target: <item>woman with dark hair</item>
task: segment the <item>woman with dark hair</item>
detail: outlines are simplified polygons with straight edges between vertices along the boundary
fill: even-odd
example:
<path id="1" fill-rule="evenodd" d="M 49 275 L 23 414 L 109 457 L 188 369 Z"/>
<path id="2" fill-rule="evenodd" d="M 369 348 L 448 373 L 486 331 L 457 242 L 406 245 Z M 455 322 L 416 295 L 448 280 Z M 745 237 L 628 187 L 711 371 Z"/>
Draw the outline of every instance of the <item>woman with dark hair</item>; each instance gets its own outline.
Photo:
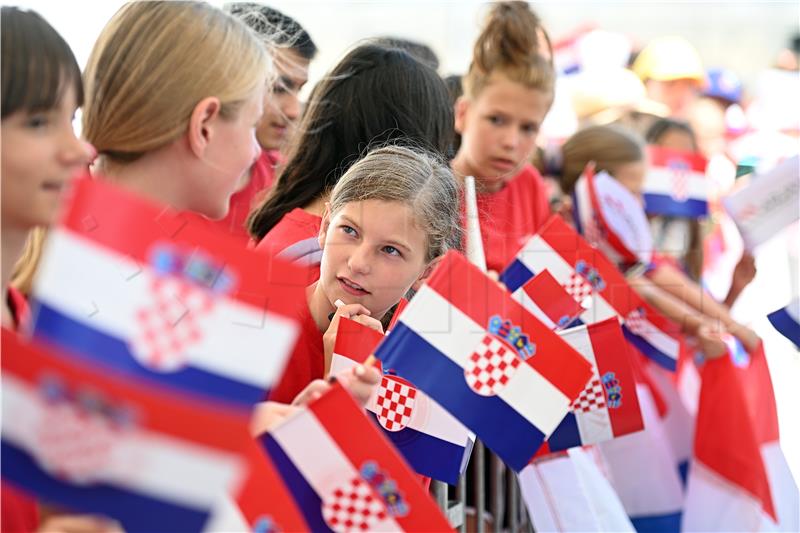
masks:
<path id="1" fill-rule="evenodd" d="M 434 70 L 415 59 L 405 51 L 369 43 L 353 49 L 315 88 L 312 97 L 289 151 L 286 164 L 267 199 L 249 218 L 249 229 L 259 248 L 311 267 L 314 281 L 318 276 L 321 250 L 317 241 L 325 204 L 329 193 L 342 175 L 371 147 L 389 143 L 406 145 L 431 150 L 445 156 L 449 155 L 453 132 L 453 114 L 445 85 Z"/>

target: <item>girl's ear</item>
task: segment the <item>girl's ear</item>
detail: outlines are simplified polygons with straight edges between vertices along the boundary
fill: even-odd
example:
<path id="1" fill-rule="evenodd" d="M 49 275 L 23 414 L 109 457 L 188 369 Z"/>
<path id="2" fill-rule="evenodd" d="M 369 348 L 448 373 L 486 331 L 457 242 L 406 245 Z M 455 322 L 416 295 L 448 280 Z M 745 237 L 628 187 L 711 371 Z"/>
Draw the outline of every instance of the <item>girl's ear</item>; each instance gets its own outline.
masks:
<path id="1" fill-rule="evenodd" d="M 215 121 L 219 116 L 221 105 L 220 100 L 215 97 L 207 97 L 200 101 L 193 110 L 189 120 L 188 135 L 189 148 L 196 157 L 202 158 L 208 145 L 213 137 Z"/>
<path id="2" fill-rule="evenodd" d="M 318 242 L 321 250 L 324 248 L 327 232 L 330 225 L 331 212 L 330 209 L 330 203 L 325 201 L 325 207 L 323 215 L 319 234 L 318 235 Z"/>
<path id="3" fill-rule="evenodd" d="M 455 121 L 455 131 L 459 134 L 463 134 L 466 124 L 466 116 L 469 105 L 469 101 L 466 97 L 462 96 L 457 99 L 454 107 Z"/>
<path id="4" fill-rule="evenodd" d="M 412 285 L 412 289 L 416 292 L 419 290 L 424 283 L 431 275 L 440 262 L 443 258 L 443 256 L 438 256 L 431 261 L 425 268 L 422 273 Z"/>

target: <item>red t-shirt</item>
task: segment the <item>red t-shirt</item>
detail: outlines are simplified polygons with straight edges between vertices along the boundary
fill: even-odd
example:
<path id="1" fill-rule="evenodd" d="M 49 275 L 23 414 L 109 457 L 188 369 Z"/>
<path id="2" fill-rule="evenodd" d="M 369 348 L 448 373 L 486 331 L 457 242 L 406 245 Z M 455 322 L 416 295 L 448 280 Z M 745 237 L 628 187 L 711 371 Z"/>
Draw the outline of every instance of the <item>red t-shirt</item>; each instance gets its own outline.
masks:
<path id="1" fill-rule="evenodd" d="M 322 255 L 322 251 L 319 245 L 318 238 L 322 222 L 322 217 L 307 212 L 300 208 L 295 208 L 284 216 L 264 237 L 256 246 L 256 250 L 280 257 L 309 268 L 309 285 L 319 279 L 319 267 Z"/>
<path id="2" fill-rule="evenodd" d="M 314 379 L 322 379 L 324 375 L 324 349 L 322 335 L 307 306 L 305 306 L 301 318 L 301 326 L 299 339 L 278 384 L 271 392 L 269 400 L 290 404 L 298 394 Z"/>
<path id="3" fill-rule="evenodd" d="M 249 233 L 245 227 L 247 218 L 251 210 L 257 206 L 271 187 L 275 179 L 275 168 L 279 161 L 278 151 L 262 151 L 261 155 L 252 167 L 249 183 L 242 189 L 234 193 L 230 198 L 229 211 L 225 218 L 215 221 L 209 221 L 209 223 L 241 239 L 246 243 L 249 239 Z"/>
<path id="4" fill-rule="evenodd" d="M 485 255 L 488 269 L 502 272 L 529 238 L 539 230 L 550 216 L 550 211 L 546 186 L 538 172 L 532 165 L 525 165 L 517 176 L 510 180 L 502 190 L 494 193 L 481 193 L 477 195 L 478 212 Z"/>
<path id="5" fill-rule="evenodd" d="M 37 502 L 3 481 L 0 485 L 0 522 L 3 533 L 27 533 L 37 530 L 39 523 Z M 29 308 L 23 295 L 12 287 L 8 288 L 8 303 L 15 323 L 15 327 L 18 331 L 29 319 Z"/>

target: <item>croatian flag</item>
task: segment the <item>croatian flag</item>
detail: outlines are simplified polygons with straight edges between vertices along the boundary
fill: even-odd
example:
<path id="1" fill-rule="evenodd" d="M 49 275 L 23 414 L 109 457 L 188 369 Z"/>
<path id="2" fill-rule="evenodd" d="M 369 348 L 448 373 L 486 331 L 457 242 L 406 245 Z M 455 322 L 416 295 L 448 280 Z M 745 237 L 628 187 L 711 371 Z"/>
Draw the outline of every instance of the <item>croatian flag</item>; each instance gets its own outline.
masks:
<path id="1" fill-rule="evenodd" d="M 558 334 L 592 365 L 593 376 L 579 396 L 571 405 L 570 411 L 555 431 L 548 439 L 548 445 L 551 452 L 605 441 L 645 429 L 636 393 L 636 386 L 629 350 L 616 317 L 598 323 L 569 329 Z"/>
<path id="2" fill-rule="evenodd" d="M 635 531 L 618 496 L 603 474 L 593 457 L 595 449 L 572 448 L 565 453 L 554 454 L 531 463 L 518 476 L 522 495 L 536 531 L 548 531 L 613 532 Z"/>
<path id="3" fill-rule="evenodd" d="M 687 152 L 651 145 L 648 148 L 650 168 L 645 179 L 644 189 L 645 209 L 648 214 L 698 218 L 708 216 L 708 181 L 705 176 L 707 161 L 700 153 Z"/>
<path id="4" fill-rule="evenodd" d="M 636 389 L 645 426 L 645 430 L 596 444 L 604 461 L 604 470 L 637 531 L 679 531 L 684 498 L 683 487 L 672 451 L 652 393 L 648 387 L 640 383 Z"/>
<path id="5" fill-rule="evenodd" d="M 513 293 L 512 297 L 519 302 L 527 310 L 552 330 L 560 330 L 566 328 L 585 310 L 546 269 L 540 272 Z"/>
<path id="6" fill-rule="evenodd" d="M 646 266 L 651 262 L 653 249 L 652 233 L 640 200 L 617 180 L 604 171 L 594 174 L 594 164 L 590 163 L 576 182 L 573 195 L 574 203 L 575 221 L 578 232 L 591 244 L 603 252 L 614 264 L 629 267 L 638 263 Z"/>
<path id="7" fill-rule="evenodd" d="M 384 369 L 381 381 L 366 405 L 376 422 L 414 470 L 420 474 L 455 485 L 467 466 L 475 436 L 455 418 L 410 382 Z M 384 337 L 379 332 L 343 317 L 339 324 L 330 371 L 332 376 L 366 361 Z"/>
<path id="8" fill-rule="evenodd" d="M 625 338 L 644 354 L 666 368 L 674 371 L 680 351 L 680 344 L 677 327 L 646 303 L 628 284 L 624 277 L 602 253 L 594 248 L 558 216 L 553 216 L 537 234 L 529 240 L 499 278 L 513 293 L 539 272 L 547 269 L 576 301 L 584 304 L 587 308 L 579 318 L 586 325 L 614 317 L 622 318 Z"/>
<path id="9" fill-rule="evenodd" d="M 800 349 L 800 298 L 795 298 L 790 304 L 783 308 L 773 312 L 768 315 L 768 319 L 775 329 L 792 342 Z"/>
<path id="10" fill-rule="evenodd" d="M 570 405 L 583 389 L 592 373 L 588 362 L 513 299 L 496 283 L 456 252 L 448 252 L 426 285 L 422 287 L 399 318 L 395 327 L 376 350 L 376 356 L 389 368 L 421 389 L 470 429 L 505 462 L 518 472 L 525 466 L 567 413 Z"/>
<path id="11" fill-rule="evenodd" d="M 33 290 L 34 335 L 78 353 L 95 363 L 159 384 L 247 408 L 265 397 L 265 390 L 279 378 L 298 334 L 295 307 L 304 300 L 302 272 L 289 265 L 242 248 L 238 240 L 99 180 L 83 179 L 76 183 L 72 201 L 60 224 L 49 235 Z"/>
<path id="12" fill-rule="evenodd" d="M 797 488 L 780 447 L 776 406 L 769 371 L 763 350 L 761 346 L 751 353 L 738 354 L 731 350 L 729 356 L 707 361 L 702 369 L 702 381 L 693 459 L 689 471 L 685 509 L 682 526 L 686 530 L 723 531 L 735 530 L 760 531 L 800 531 L 800 499 Z"/>
<path id="13" fill-rule="evenodd" d="M 247 474 L 247 462 L 240 452 L 249 440 L 248 419 L 242 411 L 152 387 L 112 370 L 99 368 L 91 362 L 48 344 L 25 344 L 15 333 L 2 329 L 2 474 L 4 479 L 41 499 L 77 512 L 101 514 L 118 520 L 126 531 L 200 531 L 218 499 L 228 491 L 235 491 Z"/>
<path id="14" fill-rule="evenodd" d="M 400 456 L 367 418 L 346 390 L 337 384 L 326 394 L 261 437 L 262 443 L 301 508 L 310 531 L 443 531 L 451 529 L 448 522 Z"/>

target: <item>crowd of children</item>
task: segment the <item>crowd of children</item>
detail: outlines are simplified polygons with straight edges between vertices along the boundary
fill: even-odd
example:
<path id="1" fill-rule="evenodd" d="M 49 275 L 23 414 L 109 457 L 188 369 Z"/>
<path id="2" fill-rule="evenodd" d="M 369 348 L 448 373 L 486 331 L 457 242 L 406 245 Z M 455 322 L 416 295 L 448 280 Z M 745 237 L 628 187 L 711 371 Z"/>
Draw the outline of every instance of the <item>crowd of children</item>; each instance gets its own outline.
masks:
<path id="1" fill-rule="evenodd" d="M 300 335 L 281 382 L 254 411 L 252 431 L 258 435 L 330 389 L 330 363 L 342 316 L 383 333 L 402 299 L 412 299 L 447 251 L 465 247 L 462 183 L 467 175 L 475 178 L 479 218 L 488 270 L 501 273 L 525 243 L 555 214 L 575 226 L 575 186 L 589 165 L 610 175 L 642 203 L 648 171 L 647 144 L 731 162 L 730 130 L 716 135 L 702 119 L 702 99 L 730 119 L 729 105 L 739 105 L 742 91 L 702 92 L 724 86 L 717 72 L 708 78 L 691 44 L 679 38 L 655 40 L 631 64 L 658 116 L 643 113 L 640 100 L 593 108 L 583 127 L 565 139 L 542 139 L 539 134 L 555 100 L 559 50 L 528 3 L 513 1 L 493 4 L 475 44 L 468 71 L 461 77 L 441 79 L 426 47 L 387 37 L 355 45 L 314 87 L 306 104 L 299 99 L 318 46 L 296 20 L 259 3 L 234 3 L 219 9 L 200 2 L 150 2 L 126 3 L 101 30 L 83 74 L 67 44 L 35 11 L 2 7 L 2 327 L 18 331 L 27 319 L 25 296 L 45 228 L 52 223 L 72 178 L 83 172 L 180 211 L 239 239 L 242 246 L 297 263 L 308 275 Z M 708 361 L 727 355 L 732 335 L 750 352 L 758 352 L 761 341 L 753 330 L 731 317 L 730 306 L 755 275 L 754 258 L 745 252 L 733 271 L 727 297 L 718 302 L 703 290 L 705 237 L 713 232 L 710 223 L 698 218 L 650 214 L 654 246 L 652 262 L 639 270 L 624 262 L 616 265 L 649 303 L 679 325 L 691 348 Z M 101 517 L 79 515 L 27 496 L 2 482 L 2 531 L 110 531 L 119 526 Z M 337 377 L 364 404 L 380 378 L 375 368 L 362 366 Z M 75 135 L 72 124 L 77 109 L 82 109 L 81 139 Z M 612 117 L 614 123 L 597 123 L 600 116 Z"/>

